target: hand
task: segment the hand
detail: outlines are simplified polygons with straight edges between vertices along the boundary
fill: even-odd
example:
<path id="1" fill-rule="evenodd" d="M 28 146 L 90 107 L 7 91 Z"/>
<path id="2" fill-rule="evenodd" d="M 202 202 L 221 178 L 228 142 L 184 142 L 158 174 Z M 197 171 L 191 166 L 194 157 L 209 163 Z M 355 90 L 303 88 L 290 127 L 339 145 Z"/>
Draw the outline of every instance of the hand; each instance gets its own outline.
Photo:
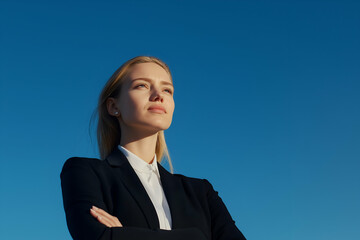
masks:
<path id="1" fill-rule="evenodd" d="M 118 219 L 118 218 L 111 215 L 105 211 L 101 209 L 94 206 L 92 206 L 92 207 L 90 210 L 90 214 L 94 217 L 101 223 L 111 228 L 112 227 L 123 227 L 121 223 Z"/>

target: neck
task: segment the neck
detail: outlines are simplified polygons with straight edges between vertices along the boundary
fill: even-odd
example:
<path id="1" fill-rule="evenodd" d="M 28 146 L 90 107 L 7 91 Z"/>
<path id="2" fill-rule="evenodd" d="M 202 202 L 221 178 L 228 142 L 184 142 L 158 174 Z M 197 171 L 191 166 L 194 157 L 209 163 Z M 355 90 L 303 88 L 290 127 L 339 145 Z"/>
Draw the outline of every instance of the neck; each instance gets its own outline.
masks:
<path id="1" fill-rule="evenodd" d="M 128 131 L 123 131 L 123 129 L 122 128 L 120 145 L 127 149 L 148 163 L 151 163 L 153 160 L 155 155 L 155 151 L 158 133 L 157 132 L 153 134 L 148 134 L 144 135 L 144 132 L 131 132 L 131 134 L 130 135 Z"/>

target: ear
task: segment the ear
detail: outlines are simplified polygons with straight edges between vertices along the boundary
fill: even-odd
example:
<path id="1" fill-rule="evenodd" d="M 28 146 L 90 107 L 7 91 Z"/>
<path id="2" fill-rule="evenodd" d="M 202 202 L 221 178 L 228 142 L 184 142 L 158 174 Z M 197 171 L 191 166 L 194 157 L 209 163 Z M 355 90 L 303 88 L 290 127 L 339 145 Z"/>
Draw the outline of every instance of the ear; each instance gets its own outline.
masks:
<path id="1" fill-rule="evenodd" d="M 120 111 L 117 105 L 117 102 L 115 98 L 109 97 L 111 98 L 108 98 L 106 103 L 107 107 L 107 112 L 108 110 L 109 115 L 117 117 L 121 116 L 120 115 Z"/>

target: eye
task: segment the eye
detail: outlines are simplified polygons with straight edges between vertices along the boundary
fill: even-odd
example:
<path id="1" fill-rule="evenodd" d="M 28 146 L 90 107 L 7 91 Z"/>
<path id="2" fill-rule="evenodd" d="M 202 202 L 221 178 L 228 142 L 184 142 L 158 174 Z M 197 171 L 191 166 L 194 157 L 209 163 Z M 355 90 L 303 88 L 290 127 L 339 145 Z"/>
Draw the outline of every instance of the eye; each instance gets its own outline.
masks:
<path id="1" fill-rule="evenodd" d="M 164 91 L 170 94 L 174 93 L 173 92 L 172 90 L 173 89 L 168 88 L 164 89 Z"/>
<path id="2" fill-rule="evenodd" d="M 145 88 L 148 86 L 145 84 L 139 84 L 135 86 L 136 90 L 138 88 Z"/>

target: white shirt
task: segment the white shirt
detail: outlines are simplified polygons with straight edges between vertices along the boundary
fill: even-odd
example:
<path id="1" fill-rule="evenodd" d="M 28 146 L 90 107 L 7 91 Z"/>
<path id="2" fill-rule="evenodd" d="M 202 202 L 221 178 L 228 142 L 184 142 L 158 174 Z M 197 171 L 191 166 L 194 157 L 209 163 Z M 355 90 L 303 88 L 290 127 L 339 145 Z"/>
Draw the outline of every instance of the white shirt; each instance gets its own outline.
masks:
<path id="1" fill-rule="evenodd" d="M 158 170 L 156 154 L 151 164 L 149 164 L 140 158 L 136 155 L 125 148 L 119 145 L 118 147 L 121 152 L 126 156 L 130 164 L 135 171 L 140 180 L 143 185 L 155 208 L 158 218 L 160 226 L 160 229 L 171 230 L 172 223 L 170 211 L 167 200 L 165 195 L 161 184 L 159 170 Z"/>

